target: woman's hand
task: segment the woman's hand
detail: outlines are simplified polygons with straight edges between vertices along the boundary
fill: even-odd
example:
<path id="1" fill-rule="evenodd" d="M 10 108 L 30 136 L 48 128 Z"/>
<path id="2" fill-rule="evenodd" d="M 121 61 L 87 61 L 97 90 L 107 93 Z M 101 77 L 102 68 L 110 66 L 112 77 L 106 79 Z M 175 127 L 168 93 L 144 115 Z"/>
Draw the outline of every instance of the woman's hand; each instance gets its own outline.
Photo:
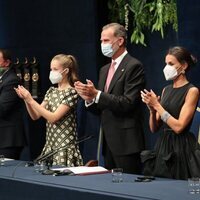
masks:
<path id="1" fill-rule="evenodd" d="M 30 103 L 33 99 L 29 91 L 22 86 L 20 85 L 16 88 L 14 88 L 20 98 L 22 98 L 25 102 Z"/>
<path id="2" fill-rule="evenodd" d="M 14 89 L 19 97 L 22 99 L 23 99 L 23 97 L 21 93 L 20 92 L 19 87 L 18 89 L 19 85 L 16 89 L 15 87 Z"/>
<path id="3" fill-rule="evenodd" d="M 158 104 L 161 104 L 159 103 L 160 99 L 160 96 L 158 96 L 152 91 L 154 90 L 147 91 L 149 90 L 144 89 L 144 91 L 141 91 L 141 95 L 142 101 L 146 104 L 150 111 L 152 111 L 152 112 L 156 110 L 157 109 L 155 109 Z"/>

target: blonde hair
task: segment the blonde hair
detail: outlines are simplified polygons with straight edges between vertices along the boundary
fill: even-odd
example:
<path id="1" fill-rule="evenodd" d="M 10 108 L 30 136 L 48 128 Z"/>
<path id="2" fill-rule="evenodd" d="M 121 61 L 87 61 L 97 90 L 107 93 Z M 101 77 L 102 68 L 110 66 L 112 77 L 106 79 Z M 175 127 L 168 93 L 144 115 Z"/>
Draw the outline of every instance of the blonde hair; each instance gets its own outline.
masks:
<path id="1" fill-rule="evenodd" d="M 54 56 L 52 60 L 53 62 L 53 60 L 57 60 L 63 67 L 63 69 L 64 69 L 68 68 L 69 70 L 67 78 L 69 83 L 73 88 L 74 86 L 74 82 L 78 80 L 79 80 L 78 75 L 78 66 L 77 61 L 75 57 L 71 55 L 59 54 L 55 56 Z"/>

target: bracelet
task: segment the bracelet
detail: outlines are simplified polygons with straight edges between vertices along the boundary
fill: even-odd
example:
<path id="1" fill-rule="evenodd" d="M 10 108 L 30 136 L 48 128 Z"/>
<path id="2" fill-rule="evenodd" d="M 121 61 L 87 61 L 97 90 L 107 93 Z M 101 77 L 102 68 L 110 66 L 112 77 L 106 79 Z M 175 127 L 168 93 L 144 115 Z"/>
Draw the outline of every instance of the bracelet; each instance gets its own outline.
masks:
<path id="1" fill-rule="evenodd" d="M 167 120 L 170 119 L 168 118 L 172 116 L 166 111 L 164 111 L 161 115 L 161 120 L 162 118 L 163 122 L 167 123 Z"/>

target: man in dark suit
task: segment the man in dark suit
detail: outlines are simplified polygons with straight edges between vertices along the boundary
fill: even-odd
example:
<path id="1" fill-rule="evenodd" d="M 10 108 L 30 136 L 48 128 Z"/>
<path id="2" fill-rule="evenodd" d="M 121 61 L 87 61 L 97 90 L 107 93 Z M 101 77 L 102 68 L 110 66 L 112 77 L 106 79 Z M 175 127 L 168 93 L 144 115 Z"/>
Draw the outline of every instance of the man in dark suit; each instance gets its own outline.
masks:
<path id="1" fill-rule="evenodd" d="M 103 27 L 101 35 L 101 50 L 104 55 L 112 58 L 112 62 L 101 68 L 99 78 L 98 91 L 94 86 L 94 84 L 88 79 L 86 84 L 79 82 L 75 82 L 75 87 L 80 96 L 86 101 L 86 106 L 91 110 L 96 110 L 100 111 L 101 117 L 101 127 L 103 135 L 103 151 L 105 166 L 107 169 L 118 168 L 123 168 L 123 172 L 130 173 L 140 174 L 141 170 L 140 159 L 140 153 L 144 146 L 143 123 L 140 95 L 140 91 L 144 88 L 145 83 L 144 70 L 141 62 L 129 55 L 126 49 L 126 43 L 127 37 L 125 28 L 121 25 L 117 23 L 112 23 Z"/>
<path id="2" fill-rule="evenodd" d="M 11 56 L 9 51 L 4 49 L 0 49 L 0 155 L 4 155 L 5 157 L 15 159 L 19 159 L 22 149 L 25 143 L 23 120 L 22 110 L 23 106 L 21 99 L 17 95 L 14 89 L 16 87 L 20 84 L 17 76 L 14 70 L 11 66 Z"/>

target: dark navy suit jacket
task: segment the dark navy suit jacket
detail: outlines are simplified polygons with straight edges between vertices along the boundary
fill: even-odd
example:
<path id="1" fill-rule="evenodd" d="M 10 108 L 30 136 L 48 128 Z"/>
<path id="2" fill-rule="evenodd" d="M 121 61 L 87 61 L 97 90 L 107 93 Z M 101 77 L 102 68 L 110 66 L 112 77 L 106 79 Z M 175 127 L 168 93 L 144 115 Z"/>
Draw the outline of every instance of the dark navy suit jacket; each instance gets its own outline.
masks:
<path id="1" fill-rule="evenodd" d="M 140 92 L 145 86 L 145 80 L 144 71 L 142 63 L 128 54 L 123 58 L 115 73 L 108 89 L 108 92 L 104 92 L 104 89 L 109 68 L 111 64 L 108 64 L 101 68 L 99 76 L 99 82 L 98 87 L 102 92 L 99 99 L 98 103 L 93 105 L 90 109 L 94 109 L 94 105 L 100 111 L 101 117 L 101 125 L 103 133 L 103 136 L 107 143 L 111 151 L 116 155 L 126 155 L 139 152 L 144 149 L 143 115 L 142 103 L 141 101 Z"/>
<path id="2" fill-rule="evenodd" d="M 13 147 L 20 147 L 24 146 L 25 142 L 24 130 L 23 111 L 23 104 L 22 100 L 18 97 L 13 87 L 17 87 L 20 83 L 18 78 L 16 75 L 15 71 L 11 68 L 0 78 L 0 148 Z"/>

